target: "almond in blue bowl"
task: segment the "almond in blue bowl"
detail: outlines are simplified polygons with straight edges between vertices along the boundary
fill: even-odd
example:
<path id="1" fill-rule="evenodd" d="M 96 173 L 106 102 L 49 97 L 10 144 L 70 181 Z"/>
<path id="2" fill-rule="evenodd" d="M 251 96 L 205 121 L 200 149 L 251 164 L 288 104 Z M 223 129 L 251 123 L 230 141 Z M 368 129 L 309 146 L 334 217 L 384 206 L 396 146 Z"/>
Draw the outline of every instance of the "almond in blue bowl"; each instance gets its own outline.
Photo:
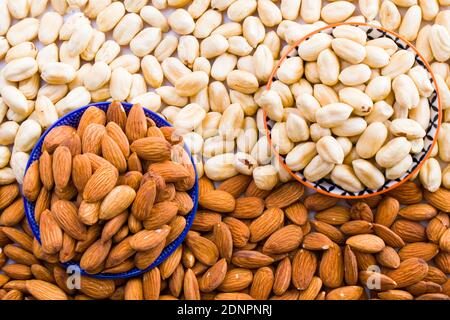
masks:
<path id="1" fill-rule="evenodd" d="M 174 252 L 183 241 L 193 221 L 197 207 L 198 193 L 197 175 L 192 157 L 180 137 L 170 125 L 156 114 L 137 105 L 117 102 L 88 105 L 63 117 L 44 133 L 41 139 L 32 151 L 24 180 L 23 190 L 26 215 L 44 260 L 58 261 L 66 267 L 97 278 L 124 278 L 137 276 L 157 266 Z"/>

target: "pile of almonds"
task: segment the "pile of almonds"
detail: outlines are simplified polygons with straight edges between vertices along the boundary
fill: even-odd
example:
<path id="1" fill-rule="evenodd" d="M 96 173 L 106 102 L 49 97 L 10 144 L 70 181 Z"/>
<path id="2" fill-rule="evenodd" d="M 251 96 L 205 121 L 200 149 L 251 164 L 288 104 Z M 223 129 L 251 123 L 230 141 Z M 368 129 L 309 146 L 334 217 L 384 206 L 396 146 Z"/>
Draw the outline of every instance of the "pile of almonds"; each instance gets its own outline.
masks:
<path id="1" fill-rule="evenodd" d="M 137 278 L 116 280 L 99 280 L 82 276 L 80 290 L 68 289 L 66 281 L 68 276 L 58 263 L 58 258 L 44 253 L 30 232 L 24 219 L 20 199 L 13 202 L 18 193 L 16 184 L 0 188 L 0 208 L 5 208 L 0 220 L 3 224 L 7 216 L 16 216 L 16 224 L 23 226 L 23 231 L 15 228 L 13 224 L 0 228 L 0 244 L 3 249 L 0 258 L 3 273 L 0 277 L 0 298 L 5 299 L 212 299 L 255 299 L 330 300 L 389 299 L 450 300 L 450 220 L 450 190 L 440 189 L 434 193 L 423 190 L 411 181 L 383 196 L 376 196 L 367 200 L 338 203 L 337 199 L 318 194 L 304 195 L 303 186 L 296 182 L 287 182 L 271 192 L 259 189 L 249 176 L 239 175 L 225 181 L 217 189 L 207 177 L 200 178 L 199 210 L 184 244 L 159 266 Z M 116 240 L 123 231 L 117 231 L 112 240 L 116 247 L 122 246 Z M 131 230 L 131 226 L 128 222 L 121 229 Z M 16 191 L 11 198 L 7 189 Z M 315 212 L 314 218 L 310 218 L 310 212 Z"/>
<path id="2" fill-rule="evenodd" d="M 127 272 L 136 267 L 142 270 L 150 266 L 159 256 L 165 247 L 179 237 L 186 225 L 186 220 L 183 216 L 189 213 L 195 205 L 188 192 L 195 184 L 195 171 L 181 139 L 174 139 L 173 127 L 156 127 L 154 121 L 146 117 L 141 105 L 134 105 L 127 116 L 121 104 L 113 102 L 106 113 L 96 107 L 89 107 L 82 116 L 77 129 L 69 126 L 62 126 L 52 129 L 45 137 L 40 158 L 31 164 L 24 178 L 23 194 L 30 201 L 35 202 L 34 216 L 40 231 L 42 257 L 62 262 L 79 261 L 81 268 L 90 274 Z M 11 220 L 3 224 L 11 225 Z"/>
<path id="3" fill-rule="evenodd" d="M 368 0 L 350 1 L 288 0 L 6 0 L 0 2 L 0 63 L 6 63 L 0 71 L 0 272 L 0 299 L 7 299 L 213 299 L 326 299 L 448 299 L 450 255 L 448 248 L 450 168 L 450 72 L 448 58 L 450 51 L 450 0 Z M 344 203 L 318 194 L 306 195 L 299 184 L 290 182 L 291 176 L 273 160 L 264 126 L 261 97 L 275 65 L 292 44 L 317 28 L 344 21 L 365 22 L 395 31 L 413 43 L 431 65 L 441 97 L 444 116 L 438 142 L 415 182 L 410 181 L 388 195 L 358 202 Z M 72 251 L 62 250 L 52 255 L 46 254 L 33 236 L 25 218 L 23 204 L 19 192 L 29 154 L 43 132 L 61 116 L 89 103 L 114 99 L 137 103 L 163 116 L 176 127 L 196 158 L 196 166 L 202 183 L 201 210 L 185 243 L 165 262 L 142 277 L 112 281 L 82 277 L 80 290 L 68 289 L 66 272 L 59 263 Z M 318 100 L 322 85 L 301 77 L 314 71 L 314 64 L 292 55 L 277 73 L 270 93 L 283 103 L 283 122 L 306 90 Z M 130 214 L 112 238 L 112 246 L 144 228 Z M 107 224 L 90 220 L 85 225 L 88 239 L 100 239 Z M 123 176 L 124 162 L 115 154 L 90 157 L 90 161 L 108 160 Z M 44 200 L 50 209 L 57 199 L 70 196 L 53 187 Z M 89 242 L 77 240 L 73 259 L 77 260 Z M 80 194 L 73 202 L 79 206 L 84 200 L 76 185 L 62 190 Z M 252 206 L 250 215 L 235 216 L 234 212 L 245 212 L 246 203 Z M 127 171 L 139 169 L 135 159 L 127 162 Z M 62 249 L 70 246 L 67 231 L 59 227 L 64 232 Z M 81 140 L 61 143 L 71 151 Z M 131 267 L 131 259 L 125 259 L 116 269 Z M 184 216 L 178 211 L 175 217 L 181 225 Z M 40 218 L 54 216 L 43 209 Z M 394 100 L 390 97 L 384 102 L 394 108 Z M 146 161 L 141 161 L 144 182 Z M 226 193 L 213 192 L 213 184 Z M 266 216 L 275 217 L 265 227 Z M 383 285 L 373 288 L 377 278 Z M 338 93 L 335 86 L 325 89 Z M 126 185 L 136 178 L 128 176 Z M 33 183 L 25 189 L 32 193 Z"/>

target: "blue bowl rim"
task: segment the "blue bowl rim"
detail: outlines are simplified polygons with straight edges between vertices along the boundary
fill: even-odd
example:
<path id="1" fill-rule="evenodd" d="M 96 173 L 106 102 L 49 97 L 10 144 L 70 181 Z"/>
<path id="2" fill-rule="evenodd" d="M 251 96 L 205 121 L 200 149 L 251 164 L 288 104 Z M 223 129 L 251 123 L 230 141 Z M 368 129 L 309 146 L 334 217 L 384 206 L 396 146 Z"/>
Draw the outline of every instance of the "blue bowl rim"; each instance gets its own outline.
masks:
<path id="1" fill-rule="evenodd" d="M 188 148 L 185 144 L 184 149 L 188 152 L 195 172 L 195 183 L 192 189 L 188 191 L 194 203 L 193 209 L 185 216 L 186 220 L 186 225 L 182 233 L 173 242 L 166 246 L 159 256 L 150 266 L 143 270 L 136 268 L 126 272 L 114 274 L 107 273 L 89 274 L 80 267 L 79 264 L 74 262 L 60 263 L 65 269 L 74 268 L 80 271 L 81 275 L 87 276 L 99 279 L 119 279 L 136 277 L 145 273 L 151 270 L 159 265 L 169 257 L 182 243 L 190 230 L 198 208 L 198 176 L 194 160 Z M 80 112 L 83 113 L 90 107 L 99 107 L 108 108 L 112 102 L 97 102 L 79 108 L 61 117 L 44 132 L 33 149 L 30 154 L 30 158 L 25 169 L 25 174 L 35 160 L 34 154 L 38 155 L 37 158 L 42 154 L 42 145 L 45 138 L 52 129 L 64 125 L 62 122 L 69 119 Z M 22 196 L 24 203 L 26 218 L 35 238 L 41 244 L 39 227 L 34 217 L 34 205 L 29 200 Z M 144 108 L 146 117 L 157 120 L 165 126 L 173 127 L 171 124 L 151 110 Z M 126 111 L 128 113 L 133 104 L 125 102 L 120 102 Z"/>

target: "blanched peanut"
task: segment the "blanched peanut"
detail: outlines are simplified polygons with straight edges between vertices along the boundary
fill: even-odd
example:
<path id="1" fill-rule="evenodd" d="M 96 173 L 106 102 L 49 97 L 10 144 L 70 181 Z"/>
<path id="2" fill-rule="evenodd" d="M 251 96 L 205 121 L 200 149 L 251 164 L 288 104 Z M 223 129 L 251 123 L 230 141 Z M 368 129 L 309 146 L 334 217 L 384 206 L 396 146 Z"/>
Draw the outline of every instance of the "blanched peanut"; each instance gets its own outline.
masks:
<path id="1" fill-rule="evenodd" d="M 411 166 L 413 162 L 411 155 L 408 154 L 407 156 L 398 163 L 392 167 L 391 168 L 387 168 L 385 173 L 386 177 L 386 178 L 394 180 L 399 178 L 403 176 L 402 175 L 406 173 L 407 171 Z"/>
<path id="2" fill-rule="evenodd" d="M 347 104 L 343 103 L 332 103 L 334 104 L 329 104 L 317 110 L 315 113 L 316 122 L 321 126 L 325 128 L 331 128 L 336 127 L 344 123 L 350 116 L 353 110 L 353 108 Z"/>
<path id="3" fill-rule="evenodd" d="M 352 166 L 358 179 L 366 186 L 371 189 L 376 190 L 384 184 L 385 180 L 383 173 L 378 170 L 372 163 L 366 160 L 361 159 L 357 159 L 352 161 Z"/>
<path id="4" fill-rule="evenodd" d="M 329 174 L 333 169 L 335 165 L 322 159 L 320 155 L 318 155 L 313 158 L 305 168 L 303 173 L 306 179 L 313 182 L 317 181 L 323 178 Z"/>
<path id="5" fill-rule="evenodd" d="M 399 137 L 391 140 L 382 147 L 377 153 L 375 158 L 377 163 L 382 167 L 387 168 L 393 167 L 395 165 L 405 157 L 410 152 L 411 148 L 411 143 L 404 137 Z"/>
<path id="6" fill-rule="evenodd" d="M 364 189 L 364 187 L 357 177 L 353 170 L 351 166 L 344 164 L 340 164 L 335 166 L 332 172 L 330 177 L 333 182 L 334 183 L 342 188 L 351 192 L 358 192 Z"/>

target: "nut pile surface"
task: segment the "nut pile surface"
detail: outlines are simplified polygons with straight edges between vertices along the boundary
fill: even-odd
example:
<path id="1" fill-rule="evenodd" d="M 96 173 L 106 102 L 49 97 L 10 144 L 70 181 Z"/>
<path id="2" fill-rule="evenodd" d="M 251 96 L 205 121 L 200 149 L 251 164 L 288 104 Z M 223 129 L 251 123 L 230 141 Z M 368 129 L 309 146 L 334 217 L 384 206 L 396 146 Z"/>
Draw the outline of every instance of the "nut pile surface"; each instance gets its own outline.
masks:
<path id="1" fill-rule="evenodd" d="M 423 153 L 425 132 L 430 126 L 430 107 L 428 98 L 435 92 L 428 71 L 416 63 L 414 51 L 400 49 L 391 38 L 383 37 L 368 41 L 366 32 L 356 26 L 345 25 L 334 28 L 331 35 L 325 32 L 316 34 L 300 44 L 296 53 L 282 63 L 277 76 L 293 83 L 303 82 L 304 86 L 299 90 L 296 102 L 297 108 L 292 108 L 286 116 L 281 100 L 275 90 L 264 91 L 258 99 L 271 120 L 277 121 L 271 130 L 271 138 L 278 153 L 286 156 L 286 163 L 292 171 L 303 170 L 304 177 L 313 183 L 329 175 L 333 183 L 348 191 L 357 193 L 365 188 L 377 190 L 384 185 L 385 181 L 401 178 L 413 164 L 412 154 Z M 284 75 L 284 68 L 297 68 L 298 72 Z M 301 61 L 306 61 L 305 67 Z"/>
<path id="2" fill-rule="evenodd" d="M 7 0 L 0 2 L 0 93 L 0 293 L 1 299 L 135 299 L 212 298 L 335 299 L 449 299 L 449 253 L 450 119 L 450 13 L 448 0 L 369 0 L 347 1 L 295 0 L 124 0 Z M 69 251 L 61 250 L 55 255 L 47 255 L 33 238 L 26 221 L 19 191 L 30 152 L 44 130 L 64 114 L 90 103 L 109 99 L 137 103 L 161 114 L 177 128 L 197 159 L 196 165 L 204 188 L 201 197 L 202 208 L 186 241 L 165 263 L 141 277 L 122 281 L 97 280 L 82 276 L 80 291 L 66 286 L 67 274 L 57 261 L 66 259 Z M 444 110 L 444 120 L 436 147 L 414 182 L 410 182 L 386 196 L 367 200 L 370 210 L 362 203 L 347 204 L 321 195 L 303 195 L 303 190 L 273 158 L 265 134 L 262 110 L 273 111 L 267 104 L 272 98 L 282 105 L 282 122 L 296 112 L 305 92 L 320 102 L 322 96 L 338 96 L 342 86 L 326 86 L 314 63 L 295 51 L 278 71 L 267 100 L 262 98 L 273 68 L 292 43 L 318 28 L 343 21 L 366 22 L 395 31 L 415 44 L 434 71 Z M 389 95 L 373 105 L 382 105 L 401 119 L 409 118 L 421 124 L 427 117 L 423 103 L 407 112 L 399 107 L 392 89 Z M 142 227 L 130 217 L 110 238 L 113 246 Z M 114 154 L 102 156 L 120 172 L 133 170 Z M 101 237 L 99 223 L 91 221 L 86 234 Z M 313 125 L 308 128 L 310 137 L 321 136 L 322 130 Z M 356 137 L 335 138 L 343 144 L 356 143 Z M 50 204 L 70 195 L 60 194 L 44 200 Z M 115 269 L 131 267 L 131 260 L 126 258 Z M 368 284 L 375 282 L 373 276 L 383 285 L 367 290 Z M 65 235 L 61 249 L 70 249 L 69 238 Z M 372 67 L 371 77 L 383 73 L 380 67 Z M 356 146 L 343 163 L 357 154 Z M 407 72 L 413 80 L 421 74 Z M 76 185 L 70 191 L 81 195 Z M 183 218 L 179 211 L 174 219 L 179 221 Z M 365 94 L 370 88 L 357 86 Z"/>
<path id="3" fill-rule="evenodd" d="M 79 261 L 82 269 L 91 274 L 127 272 L 134 268 L 145 269 L 153 263 L 165 247 L 180 235 L 187 223 L 183 216 L 189 213 L 195 205 L 187 192 L 195 185 L 195 171 L 180 139 L 173 141 L 173 127 L 156 127 L 152 120 L 146 117 L 141 105 L 134 105 L 127 116 L 120 103 L 112 103 L 107 113 L 95 107 L 88 108 L 81 118 L 78 128 L 63 126 L 52 129 L 44 139 L 43 153 L 39 159 L 32 163 L 24 178 L 23 191 L 26 198 L 36 204 L 34 215 L 39 226 L 43 253 L 64 263 L 72 260 Z"/>

